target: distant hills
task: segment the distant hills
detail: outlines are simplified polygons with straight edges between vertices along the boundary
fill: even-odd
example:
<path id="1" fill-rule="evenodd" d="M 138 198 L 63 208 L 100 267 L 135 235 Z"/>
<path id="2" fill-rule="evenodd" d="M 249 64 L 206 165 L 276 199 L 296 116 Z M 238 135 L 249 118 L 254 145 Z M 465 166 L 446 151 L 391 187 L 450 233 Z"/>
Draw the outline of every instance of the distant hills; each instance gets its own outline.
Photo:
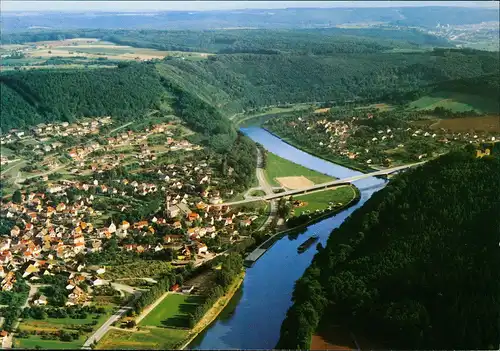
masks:
<path id="1" fill-rule="evenodd" d="M 77 29 L 81 28 L 96 29 L 188 29 L 195 30 L 241 28 L 287 29 L 292 28 L 321 28 L 345 25 L 357 25 L 366 26 L 380 24 L 395 26 L 434 28 L 438 25 L 466 25 L 499 20 L 499 10 L 495 9 L 452 7 L 398 7 L 392 8 L 298 8 L 262 10 L 201 11 L 197 12 L 178 11 L 143 13 L 91 12 L 82 13 L 22 12 L 2 12 L 2 31 L 23 31 L 29 29 Z"/>

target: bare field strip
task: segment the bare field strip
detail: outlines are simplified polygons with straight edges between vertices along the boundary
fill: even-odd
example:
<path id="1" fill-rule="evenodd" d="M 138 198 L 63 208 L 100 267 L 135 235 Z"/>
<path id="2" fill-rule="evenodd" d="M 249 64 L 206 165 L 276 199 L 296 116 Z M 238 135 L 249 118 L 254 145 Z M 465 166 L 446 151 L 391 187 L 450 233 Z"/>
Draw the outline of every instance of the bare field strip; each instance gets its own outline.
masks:
<path id="1" fill-rule="evenodd" d="M 456 132 L 467 131 L 473 131 L 500 132 L 500 116 L 493 116 L 475 117 L 456 118 L 450 119 L 442 119 L 431 125 L 431 129 L 438 129 L 443 128 L 452 131 Z"/>
<path id="2" fill-rule="evenodd" d="M 314 185 L 314 182 L 303 176 L 291 176 L 287 177 L 279 177 L 275 179 L 284 187 L 293 190 L 305 188 L 310 187 Z"/>

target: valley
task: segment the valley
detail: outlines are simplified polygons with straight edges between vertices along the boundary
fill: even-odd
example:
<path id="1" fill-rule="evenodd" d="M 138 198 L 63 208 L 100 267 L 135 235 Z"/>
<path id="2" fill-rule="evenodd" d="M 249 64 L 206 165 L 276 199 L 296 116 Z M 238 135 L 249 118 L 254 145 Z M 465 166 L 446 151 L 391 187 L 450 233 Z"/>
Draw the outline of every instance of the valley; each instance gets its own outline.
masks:
<path id="1" fill-rule="evenodd" d="M 223 19 L 225 12 L 159 13 L 110 17 L 110 13 L 85 16 L 62 12 L 56 25 L 44 29 L 54 14 L 1 16 L 7 33 L 1 37 L 0 91 L 2 120 L 0 132 L 0 327 L 2 348 L 51 349 L 357 349 L 370 347 L 412 349 L 494 349 L 500 339 L 495 326 L 498 256 L 490 249 L 498 244 L 500 120 L 498 102 L 500 93 L 498 48 L 494 45 L 495 11 L 425 8 L 414 9 L 302 10 L 303 21 L 290 27 L 291 9 L 262 13 L 246 10 Z"/>

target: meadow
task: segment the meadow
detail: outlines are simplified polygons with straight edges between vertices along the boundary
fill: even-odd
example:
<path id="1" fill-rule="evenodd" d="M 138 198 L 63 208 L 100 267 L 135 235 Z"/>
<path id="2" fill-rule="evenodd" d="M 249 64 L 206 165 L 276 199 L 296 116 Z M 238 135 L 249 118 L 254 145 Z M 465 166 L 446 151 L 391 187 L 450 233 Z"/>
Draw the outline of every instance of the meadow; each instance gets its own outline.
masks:
<path id="1" fill-rule="evenodd" d="M 38 335 L 30 335 L 29 338 L 16 338 L 14 342 L 14 347 L 18 349 L 34 349 L 38 348 L 45 349 L 78 349 L 82 346 L 85 341 L 84 337 L 79 339 L 68 342 L 64 342 L 59 340 L 47 340 Z"/>
<path id="2" fill-rule="evenodd" d="M 189 313 L 193 311 L 198 304 L 202 303 L 203 299 L 201 296 L 172 293 L 166 296 L 159 305 L 154 308 L 139 324 L 141 326 L 169 327 L 180 328 L 188 328 L 189 326 L 188 319 Z"/>
<path id="3" fill-rule="evenodd" d="M 334 180 L 334 178 L 316 171 L 307 168 L 282 158 L 270 152 L 267 155 L 267 162 L 265 170 L 266 176 L 269 183 L 274 186 L 280 186 L 279 182 L 274 178 L 294 176 L 304 176 L 316 184 L 323 183 Z"/>
<path id="4" fill-rule="evenodd" d="M 342 203 L 344 205 L 348 203 L 356 197 L 356 192 L 352 186 L 344 186 L 336 188 L 308 194 L 299 196 L 294 196 L 294 199 L 302 201 L 308 204 L 304 206 L 294 208 L 294 215 L 297 216 L 301 215 L 303 212 L 308 211 L 313 212 L 317 210 L 323 210 L 332 204 Z"/>
<path id="5" fill-rule="evenodd" d="M 478 95 L 465 94 L 459 93 L 442 91 L 433 93 L 427 96 L 424 96 L 417 100 L 411 102 L 409 107 L 419 110 L 432 110 L 437 107 L 442 107 L 456 112 L 475 111 L 480 113 L 499 112 L 498 102 Z"/>

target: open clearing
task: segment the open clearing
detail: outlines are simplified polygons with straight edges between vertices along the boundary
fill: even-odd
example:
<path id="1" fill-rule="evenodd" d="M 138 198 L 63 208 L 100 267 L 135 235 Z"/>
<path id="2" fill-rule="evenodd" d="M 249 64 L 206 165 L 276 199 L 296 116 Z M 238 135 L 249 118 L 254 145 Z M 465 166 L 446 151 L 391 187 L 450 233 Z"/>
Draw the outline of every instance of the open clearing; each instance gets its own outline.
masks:
<path id="1" fill-rule="evenodd" d="M 298 177 L 303 176 L 315 184 L 323 183 L 334 180 L 334 178 L 316 171 L 307 168 L 282 158 L 272 153 L 267 153 L 266 165 L 265 172 L 269 183 L 274 186 L 282 186 L 276 179 L 286 177 Z"/>
<path id="2" fill-rule="evenodd" d="M 485 116 L 483 117 L 469 117 L 461 118 L 445 119 L 441 119 L 431 125 L 431 129 L 438 129 L 443 128 L 454 132 L 469 131 L 477 131 L 496 132 L 500 132 L 500 116 Z"/>
<path id="3" fill-rule="evenodd" d="M 202 297 L 194 295 L 188 295 L 176 293 L 171 293 L 164 298 L 161 303 L 148 314 L 138 325 L 143 326 L 170 327 L 181 328 L 189 328 L 188 315 L 203 301 Z"/>
<path id="4" fill-rule="evenodd" d="M 333 189 L 329 189 L 324 191 L 298 196 L 294 196 L 294 199 L 307 203 L 303 206 L 294 208 L 294 215 L 297 216 L 301 215 L 303 212 L 308 211 L 313 212 L 317 210 L 322 210 L 327 208 L 330 204 L 342 203 L 344 205 L 348 203 L 356 197 L 356 193 L 352 186 L 341 186 Z"/>
<path id="5" fill-rule="evenodd" d="M 324 113 L 328 112 L 331 108 L 319 108 L 321 109 L 317 109 L 313 112 L 317 114 Z"/>
<path id="6" fill-rule="evenodd" d="M 2 70 L 10 70 L 16 67 L 22 67 L 31 69 L 42 68 L 87 68 L 95 66 L 99 67 L 103 66 L 107 67 L 105 58 L 114 61 L 110 63 L 116 64 L 117 61 L 163 59 L 167 56 L 182 57 L 187 60 L 197 60 L 206 59 L 210 54 L 206 53 L 169 51 L 164 51 L 146 48 L 139 48 L 123 45 L 119 45 L 93 38 L 77 38 L 57 41 L 47 41 L 28 43 L 20 45 L 4 45 L 0 47 L 0 51 L 7 53 L 11 50 L 23 50 L 24 58 L 16 59 L 12 59 L 8 58 L 2 59 Z M 52 65 L 50 60 L 44 64 L 49 58 L 60 58 L 69 59 L 73 62 L 68 63 Z M 103 60 L 96 65 L 96 59 Z"/>
<path id="7" fill-rule="evenodd" d="M 311 181 L 307 178 L 303 176 L 292 176 L 288 177 L 279 177 L 275 179 L 284 187 L 292 190 L 305 188 L 310 187 L 314 185 L 314 182 Z"/>
<path id="8" fill-rule="evenodd" d="M 446 92 L 437 92 L 427 96 L 424 96 L 417 100 L 410 103 L 410 107 L 419 110 L 432 110 L 437 107 L 442 107 L 457 112 L 462 112 L 474 110 L 474 111 L 482 113 L 495 112 L 499 112 L 498 102 L 492 99 L 485 98 L 481 96 L 451 92 Z"/>

